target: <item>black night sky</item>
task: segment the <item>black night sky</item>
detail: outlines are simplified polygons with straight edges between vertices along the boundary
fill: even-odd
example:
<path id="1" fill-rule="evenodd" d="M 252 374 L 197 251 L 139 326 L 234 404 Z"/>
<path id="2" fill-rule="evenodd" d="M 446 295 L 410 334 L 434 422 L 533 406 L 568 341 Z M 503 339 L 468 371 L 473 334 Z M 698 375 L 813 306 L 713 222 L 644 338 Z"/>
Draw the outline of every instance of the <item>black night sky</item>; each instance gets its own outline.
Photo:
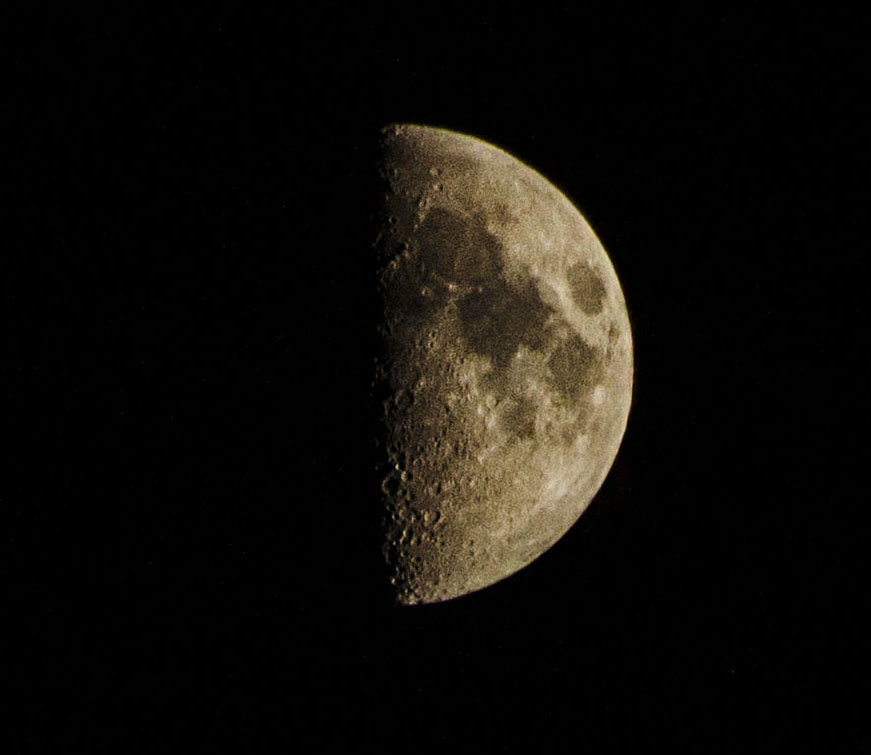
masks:
<path id="1" fill-rule="evenodd" d="M 174 751 L 192 743 L 207 752 L 406 750 L 504 752 L 558 745 L 591 752 L 861 751 L 867 731 L 860 718 L 867 686 L 860 547 L 868 535 L 860 520 L 859 350 L 863 245 L 858 245 L 866 138 L 859 15 L 669 12 L 598 15 L 575 9 L 510 12 L 415 6 L 354 11 L 323 2 L 317 10 L 251 14 L 236 10 L 161 14 L 145 7 L 94 17 L 23 15 L 14 21 L 4 85 L 6 216 L 0 253 L 3 571 L 11 682 L 19 708 L 9 729 L 28 751 Z M 479 136 L 535 167 L 581 208 L 611 256 L 627 298 L 635 343 L 635 395 L 623 446 L 599 495 L 574 528 L 533 565 L 485 591 L 440 605 L 400 609 L 386 603 L 380 583 L 369 380 L 377 316 L 371 270 L 372 157 L 376 130 L 393 121 L 438 125 Z"/>

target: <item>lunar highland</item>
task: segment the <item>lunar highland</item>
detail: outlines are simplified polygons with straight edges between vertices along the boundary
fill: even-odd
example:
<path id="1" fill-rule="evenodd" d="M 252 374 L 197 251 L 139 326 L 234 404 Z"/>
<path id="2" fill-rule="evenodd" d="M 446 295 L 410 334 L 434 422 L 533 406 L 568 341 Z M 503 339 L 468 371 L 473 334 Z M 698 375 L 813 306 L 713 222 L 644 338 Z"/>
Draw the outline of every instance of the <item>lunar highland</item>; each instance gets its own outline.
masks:
<path id="1" fill-rule="evenodd" d="M 383 347 L 376 378 L 382 388 L 384 551 L 396 600 L 402 604 L 429 603 L 453 598 L 483 588 L 523 568 L 553 545 L 580 516 L 602 484 L 617 453 L 627 423 L 633 382 L 632 340 L 625 301 L 614 268 L 598 238 L 572 203 L 542 176 L 502 150 L 470 136 L 429 127 L 396 124 L 382 131 L 383 222 L 376 243 L 379 288 L 383 299 Z"/>

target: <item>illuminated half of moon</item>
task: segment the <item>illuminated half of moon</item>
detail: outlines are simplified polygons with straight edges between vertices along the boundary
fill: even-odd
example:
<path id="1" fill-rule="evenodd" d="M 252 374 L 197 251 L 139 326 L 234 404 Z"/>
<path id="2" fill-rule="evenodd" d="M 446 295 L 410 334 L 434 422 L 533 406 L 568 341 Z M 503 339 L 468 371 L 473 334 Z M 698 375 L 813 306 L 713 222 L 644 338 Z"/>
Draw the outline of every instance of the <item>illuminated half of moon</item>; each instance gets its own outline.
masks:
<path id="1" fill-rule="evenodd" d="M 551 547 L 576 521 L 600 487 L 618 451 L 628 418 L 633 380 L 632 341 L 624 297 L 611 261 L 588 223 L 566 197 L 538 173 L 500 149 L 470 136 L 430 127 L 397 124 L 382 131 L 383 222 L 376 243 L 379 286 L 383 304 L 383 350 L 377 367 L 378 384 L 382 387 L 384 551 L 396 600 L 402 604 L 427 603 L 453 598 L 482 588 L 515 573 Z"/>

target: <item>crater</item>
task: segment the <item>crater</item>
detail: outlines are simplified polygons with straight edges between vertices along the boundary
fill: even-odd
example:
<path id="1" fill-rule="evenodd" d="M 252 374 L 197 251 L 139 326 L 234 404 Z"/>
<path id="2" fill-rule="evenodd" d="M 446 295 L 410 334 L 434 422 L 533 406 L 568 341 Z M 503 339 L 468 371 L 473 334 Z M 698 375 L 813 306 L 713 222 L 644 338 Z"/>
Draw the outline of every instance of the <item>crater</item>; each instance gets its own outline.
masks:
<path id="1" fill-rule="evenodd" d="M 591 315 L 597 314 L 602 311 L 606 290 L 605 284 L 592 268 L 585 263 L 578 262 L 572 265 L 567 271 L 566 275 L 574 301 L 586 314 Z"/>
<path id="2" fill-rule="evenodd" d="M 564 400 L 577 401 L 602 380 L 604 370 L 600 350 L 588 344 L 578 334 L 573 334 L 555 348 L 547 362 L 550 372 L 549 383 Z"/>

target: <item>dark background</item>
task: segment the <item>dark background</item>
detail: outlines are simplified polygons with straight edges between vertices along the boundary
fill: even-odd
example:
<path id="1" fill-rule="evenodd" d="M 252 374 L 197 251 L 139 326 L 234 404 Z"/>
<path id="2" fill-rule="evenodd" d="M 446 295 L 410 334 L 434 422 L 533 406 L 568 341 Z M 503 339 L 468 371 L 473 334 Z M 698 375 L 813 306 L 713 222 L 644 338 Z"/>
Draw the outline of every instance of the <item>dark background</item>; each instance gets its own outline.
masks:
<path id="1" fill-rule="evenodd" d="M 866 19 L 849 13 L 594 14 L 581 8 L 525 12 L 412 5 L 354 12 L 324 3 L 316 10 L 279 13 L 126 11 L 106 16 L 16 17 L 4 75 L 6 218 L 0 255 L 4 577 L 11 588 L 4 619 L 16 639 L 4 646 L 16 699 L 9 730 L 22 738 L 22 750 L 174 751 L 184 739 L 212 752 L 425 747 L 498 752 L 562 743 L 592 752 L 777 750 L 789 746 L 858 752 L 864 739 L 865 639 L 857 623 L 865 594 L 858 549 L 866 539 L 855 475 L 866 445 L 859 418 L 861 288 L 865 131 L 859 120 L 867 92 L 861 49 Z M 368 392 L 375 321 L 370 253 L 374 135 L 392 120 L 441 126 L 480 136 L 536 167 L 578 205 L 609 251 L 628 301 L 636 349 L 636 392 L 622 449 L 600 493 L 575 527 L 530 567 L 485 591 L 440 605 L 400 609 L 387 604 L 380 585 Z"/>

